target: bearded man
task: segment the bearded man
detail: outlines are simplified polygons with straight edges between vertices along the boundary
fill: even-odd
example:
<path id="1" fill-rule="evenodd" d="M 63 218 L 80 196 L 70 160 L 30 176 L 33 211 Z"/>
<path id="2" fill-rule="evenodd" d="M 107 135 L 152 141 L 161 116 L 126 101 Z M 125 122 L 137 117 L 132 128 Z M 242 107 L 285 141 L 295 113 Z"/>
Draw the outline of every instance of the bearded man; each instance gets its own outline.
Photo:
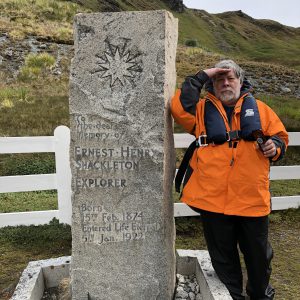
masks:
<path id="1" fill-rule="evenodd" d="M 273 110 L 260 100 L 255 99 L 251 93 L 252 88 L 248 81 L 244 79 L 244 71 L 233 60 L 223 60 L 212 68 L 201 71 L 195 75 L 187 77 L 180 90 L 176 92 L 171 104 L 171 110 L 175 121 L 183 126 L 186 130 L 197 138 L 188 151 L 190 157 L 184 157 L 186 168 L 180 168 L 178 173 L 180 178 L 176 178 L 176 189 L 179 190 L 182 178 L 184 173 L 183 190 L 180 197 L 182 201 L 201 214 L 206 242 L 213 266 L 218 276 L 228 289 L 233 299 L 238 300 L 245 299 L 243 291 L 243 282 L 238 247 L 242 252 L 247 270 L 248 279 L 246 288 L 246 292 L 252 300 L 273 299 L 275 291 L 269 283 L 271 271 L 270 263 L 274 253 L 268 241 L 268 216 L 271 211 L 271 199 L 269 189 L 269 177 L 270 163 L 281 159 L 285 153 L 288 142 L 288 135 L 283 124 Z M 199 99 L 201 90 L 205 84 L 208 93 L 204 99 Z"/>

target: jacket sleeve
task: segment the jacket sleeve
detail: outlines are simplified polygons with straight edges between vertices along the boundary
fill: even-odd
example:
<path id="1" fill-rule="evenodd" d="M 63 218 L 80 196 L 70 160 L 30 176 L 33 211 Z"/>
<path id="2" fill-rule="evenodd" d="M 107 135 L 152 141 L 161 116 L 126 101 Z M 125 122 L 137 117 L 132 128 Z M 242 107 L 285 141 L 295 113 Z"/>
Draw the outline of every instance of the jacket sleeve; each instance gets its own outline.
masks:
<path id="1" fill-rule="evenodd" d="M 271 161 L 275 162 L 283 158 L 285 154 L 287 145 L 285 143 L 281 138 L 275 135 L 271 137 L 276 147 L 276 152 L 275 156 L 271 158 Z"/>
<path id="2" fill-rule="evenodd" d="M 205 83 L 209 78 L 205 72 L 201 71 L 195 75 L 187 77 L 182 85 L 182 88 L 177 90 L 171 102 L 171 111 L 176 123 L 180 124 L 184 127 L 186 131 L 193 134 L 195 126 L 196 120 L 196 107 L 200 97 L 200 93 L 202 88 Z"/>
<path id="3" fill-rule="evenodd" d="M 262 125 L 265 135 L 270 136 L 270 137 L 276 146 L 276 155 L 270 160 L 274 162 L 280 160 L 284 155 L 286 151 L 288 144 L 289 140 L 288 139 L 288 134 L 283 124 L 279 118 L 276 114 L 271 108 L 266 105 L 265 106 L 264 112 L 261 118 Z"/>

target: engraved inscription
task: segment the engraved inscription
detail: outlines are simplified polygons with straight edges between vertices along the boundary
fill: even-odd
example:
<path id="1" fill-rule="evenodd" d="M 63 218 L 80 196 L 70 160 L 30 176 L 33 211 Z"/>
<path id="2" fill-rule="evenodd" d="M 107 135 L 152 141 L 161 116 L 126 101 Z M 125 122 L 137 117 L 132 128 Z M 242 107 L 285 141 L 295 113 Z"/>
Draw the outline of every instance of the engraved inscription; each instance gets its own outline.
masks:
<path id="1" fill-rule="evenodd" d="M 139 162 L 131 161 L 90 161 L 92 160 L 87 161 L 83 161 L 77 160 L 76 162 L 75 160 L 75 165 L 76 169 L 81 170 L 103 170 L 107 171 L 112 170 L 138 170 L 139 168 Z"/>
<path id="2" fill-rule="evenodd" d="M 152 158 L 155 152 L 153 149 L 133 147 L 121 141 L 124 139 L 122 125 L 108 121 L 98 116 L 89 115 L 75 114 L 74 119 L 77 131 L 76 136 L 79 144 L 74 144 L 73 149 L 74 167 L 76 170 L 76 176 L 74 179 L 74 185 L 77 192 L 84 190 L 98 189 L 101 190 L 116 189 L 120 190 L 125 189 L 130 185 L 132 176 L 127 176 L 126 172 L 139 172 L 144 159 Z M 155 218 L 147 216 L 141 211 L 126 211 L 109 212 L 104 209 L 102 205 L 97 206 L 96 204 L 85 203 L 78 206 L 81 219 L 82 238 L 82 242 L 89 243 L 94 243 L 100 245 L 111 243 L 126 242 L 143 240 L 152 235 L 153 232 L 161 230 L 161 225 Z"/>
<path id="3" fill-rule="evenodd" d="M 110 178 L 104 178 L 98 177 L 100 178 L 83 178 L 77 177 L 76 180 L 76 188 L 79 189 L 99 188 L 108 188 L 113 187 L 118 188 L 122 188 L 126 187 L 126 179 Z"/>
<path id="4" fill-rule="evenodd" d="M 76 123 L 76 139 L 79 141 L 87 141 L 91 140 L 100 141 L 114 140 L 118 140 L 122 137 L 122 133 L 119 132 L 119 128 L 116 124 L 112 124 L 103 120 L 94 122 L 87 117 L 80 114 L 74 115 L 74 119 Z"/>
<path id="5" fill-rule="evenodd" d="M 120 149 L 108 148 L 85 148 L 76 146 L 74 150 L 76 159 L 75 164 L 76 169 L 81 170 L 99 170 L 103 171 L 132 170 L 139 170 L 139 161 L 133 160 L 123 160 L 125 154 L 128 157 L 130 150 L 122 147 Z M 142 156 L 149 153 L 148 149 L 139 151 Z M 119 157 L 121 159 L 113 159 Z M 132 157 L 135 157 L 134 152 Z"/>
<path id="6" fill-rule="evenodd" d="M 160 230 L 160 224 L 151 219 L 151 220 L 145 216 L 144 212 L 140 211 L 124 211 L 120 213 L 114 213 L 108 212 L 101 206 L 96 206 L 85 203 L 78 207 L 80 212 L 82 225 L 82 241 L 90 243 L 103 244 L 109 243 L 135 241 L 144 239 L 152 232 Z"/>
<path id="7" fill-rule="evenodd" d="M 81 170 L 118 171 L 117 170 L 125 171 L 132 170 L 136 171 L 139 170 L 139 158 L 150 157 L 150 149 L 139 149 L 127 146 L 122 146 L 119 148 L 88 148 L 77 146 L 76 145 L 74 150 L 75 154 L 75 165 L 76 169 Z"/>
<path id="8" fill-rule="evenodd" d="M 115 139 L 120 140 L 122 135 L 118 124 L 113 124 L 99 118 L 95 118 L 78 114 L 74 118 L 77 129 L 77 136 L 78 140 L 86 136 L 87 142 L 102 139 L 101 147 L 90 147 L 84 143 L 84 146 L 74 145 L 74 168 L 78 171 L 74 183 L 76 190 L 89 189 L 122 189 L 128 187 L 128 181 L 125 174 L 127 172 L 137 172 L 141 170 L 141 160 L 152 157 L 154 152 L 152 149 L 132 147 L 121 143 L 119 147 L 111 147 L 108 145 L 115 145 Z"/>
<path id="9" fill-rule="evenodd" d="M 140 171 L 140 160 L 146 157 L 151 157 L 151 149 L 139 149 L 127 146 L 122 146 L 119 148 L 96 148 L 75 146 L 74 151 L 75 163 L 74 165 L 77 170 L 88 171 L 101 172 L 101 177 L 87 177 L 86 173 L 84 177 L 78 173 L 75 182 L 76 189 L 105 188 L 125 188 L 127 185 L 127 180 L 123 178 L 113 178 L 117 172 L 136 171 Z M 108 174 L 106 175 L 102 172 L 104 171 Z M 109 176 L 108 173 L 112 173 Z"/>

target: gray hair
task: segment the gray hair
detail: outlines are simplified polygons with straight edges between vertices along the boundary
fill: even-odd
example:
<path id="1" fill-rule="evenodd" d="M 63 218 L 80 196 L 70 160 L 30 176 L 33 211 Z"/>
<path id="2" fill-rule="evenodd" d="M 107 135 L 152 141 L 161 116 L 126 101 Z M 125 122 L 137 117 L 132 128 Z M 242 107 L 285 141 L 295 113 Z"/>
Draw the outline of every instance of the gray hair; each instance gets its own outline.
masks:
<path id="1" fill-rule="evenodd" d="M 243 83 L 245 73 L 243 69 L 236 63 L 232 60 L 223 60 L 221 61 L 215 65 L 216 68 L 220 68 L 231 69 L 233 70 L 237 78 L 239 78 L 241 83 Z"/>

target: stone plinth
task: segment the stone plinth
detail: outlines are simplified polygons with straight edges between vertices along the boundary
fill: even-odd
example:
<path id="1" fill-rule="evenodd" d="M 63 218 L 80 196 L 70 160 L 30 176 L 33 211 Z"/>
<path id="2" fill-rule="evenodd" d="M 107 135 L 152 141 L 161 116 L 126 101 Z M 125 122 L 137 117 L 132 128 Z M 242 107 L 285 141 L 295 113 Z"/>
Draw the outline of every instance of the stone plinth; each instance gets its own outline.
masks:
<path id="1" fill-rule="evenodd" d="M 173 204 L 171 190 L 174 173 L 174 150 L 171 119 L 169 109 L 169 100 L 174 92 L 176 79 L 175 60 L 177 41 L 177 21 L 167 11 L 153 11 L 149 12 L 136 12 L 81 14 L 77 15 L 75 21 L 75 55 L 71 67 L 70 90 L 71 139 L 70 152 L 72 175 L 72 236 L 73 240 L 72 257 L 72 299 L 152 300 L 172 300 L 175 286 L 175 265 Z"/>

